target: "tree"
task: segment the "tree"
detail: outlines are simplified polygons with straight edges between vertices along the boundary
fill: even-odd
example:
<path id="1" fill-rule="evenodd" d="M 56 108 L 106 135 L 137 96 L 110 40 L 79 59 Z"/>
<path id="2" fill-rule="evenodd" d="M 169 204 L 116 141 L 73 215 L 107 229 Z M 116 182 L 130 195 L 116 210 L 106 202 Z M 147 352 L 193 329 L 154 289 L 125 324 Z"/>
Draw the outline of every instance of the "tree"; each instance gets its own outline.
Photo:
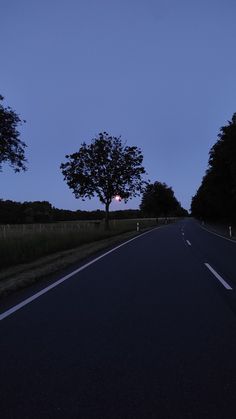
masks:
<path id="1" fill-rule="evenodd" d="M 184 216 L 188 214 L 187 211 L 182 208 L 180 204 L 175 197 L 172 188 L 163 183 L 157 181 L 152 184 L 147 185 L 146 189 L 143 195 L 142 200 L 140 207 L 141 211 L 150 216 L 158 217 L 163 216 L 165 217 L 170 216 Z"/>
<path id="2" fill-rule="evenodd" d="M 72 189 L 76 198 L 89 199 L 97 195 L 101 203 L 105 205 L 106 221 L 106 227 L 109 228 L 109 208 L 113 198 L 117 195 L 126 202 L 132 197 L 136 196 L 143 191 L 146 184 L 142 177 L 146 172 L 142 164 L 143 160 L 143 156 L 140 149 L 135 146 L 130 147 L 122 143 L 121 137 L 110 136 L 107 132 L 102 132 L 88 145 L 84 142 L 81 146 L 78 152 L 66 156 L 67 162 L 61 164 L 61 169 L 65 179 L 70 189 Z"/>
<path id="3" fill-rule="evenodd" d="M 2 165 L 4 162 L 8 162 L 15 172 L 19 172 L 21 170 L 27 170 L 25 165 L 26 161 L 24 151 L 26 144 L 20 140 L 20 134 L 18 130 L 18 126 L 23 124 L 25 121 L 20 118 L 10 107 L 4 107 L 1 102 L 5 99 L 0 94 L 0 171 L 2 171 Z"/>
<path id="4" fill-rule="evenodd" d="M 197 192 L 192 200 L 191 209 L 193 215 L 200 218 L 213 219 L 225 219 L 233 221 L 235 220 L 236 206 L 236 115 L 235 113 L 227 126 L 223 126 L 220 130 L 217 141 L 210 150 L 209 155 L 208 168 L 202 180 L 202 182 Z"/>

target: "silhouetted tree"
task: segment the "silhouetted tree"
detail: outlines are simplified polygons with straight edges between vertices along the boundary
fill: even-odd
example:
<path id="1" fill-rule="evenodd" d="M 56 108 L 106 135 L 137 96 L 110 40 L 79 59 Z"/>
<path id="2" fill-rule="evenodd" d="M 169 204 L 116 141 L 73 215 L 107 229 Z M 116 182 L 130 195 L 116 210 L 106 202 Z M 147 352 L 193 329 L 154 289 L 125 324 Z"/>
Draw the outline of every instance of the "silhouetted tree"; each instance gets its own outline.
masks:
<path id="1" fill-rule="evenodd" d="M 191 210 L 193 215 L 200 218 L 213 219 L 225 219 L 232 220 L 236 219 L 236 136 L 236 114 L 234 114 L 231 121 L 229 121 L 229 125 L 223 126 L 220 130 L 217 141 L 210 150 L 209 155 L 208 168 L 200 186 L 196 194 L 192 199 Z"/>
<path id="2" fill-rule="evenodd" d="M 175 197 L 172 188 L 163 183 L 157 181 L 153 184 L 147 185 L 146 189 L 143 195 L 140 207 L 141 211 L 150 216 L 158 217 L 165 216 L 163 217 L 172 216 L 184 216 L 188 215 L 187 211 L 182 208 L 180 204 Z"/>
<path id="3" fill-rule="evenodd" d="M 18 126 L 23 124 L 25 121 L 20 118 L 10 107 L 4 107 L 1 102 L 5 99 L 0 94 L 0 172 L 2 169 L 2 165 L 4 162 L 8 162 L 15 172 L 19 172 L 21 170 L 27 170 L 25 165 L 26 161 L 24 151 L 26 144 L 20 140 L 20 134 L 18 130 Z"/>
<path id="4" fill-rule="evenodd" d="M 103 132 L 88 145 L 83 142 L 78 152 L 66 156 L 67 162 L 61 164 L 62 173 L 68 185 L 73 191 L 76 198 L 91 198 L 96 195 L 105 206 L 106 220 L 106 225 L 109 229 L 109 208 L 113 198 L 118 194 L 126 203 L 129 198 L 136 196 L 143 191 L 146 182 L 142 179 L 142 175 L 146 173 L 144 167 L 142 166 L 143 158 L 141 151 L 138 147 L 134 146 L 130 147 L 123 144 L 121 138 L 112 136 L 105 132 Z"/>

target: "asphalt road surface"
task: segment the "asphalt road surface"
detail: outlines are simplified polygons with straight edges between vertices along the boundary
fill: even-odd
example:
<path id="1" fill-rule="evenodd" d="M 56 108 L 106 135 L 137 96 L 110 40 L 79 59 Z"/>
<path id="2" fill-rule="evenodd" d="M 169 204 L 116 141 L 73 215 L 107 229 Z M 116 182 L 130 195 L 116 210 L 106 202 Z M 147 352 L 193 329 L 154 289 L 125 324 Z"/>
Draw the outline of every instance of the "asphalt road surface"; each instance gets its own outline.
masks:
<path id="1" fill-rule="evenodd" d="M 41 296 L 38 288 L 31 288 L 3 301 L 0 316 L 0 419 L 82 418 L 111 419 L 115 418 L 200 419 L 236 419 L 236 243 L 217 236 L 204 230 L 195 221 L 188 219 L 149 232 L 107 254 L 71 276 L 67 277 L 68 271 L 57 278 L 63 280 L 53 288 L 44 290 Z"/>

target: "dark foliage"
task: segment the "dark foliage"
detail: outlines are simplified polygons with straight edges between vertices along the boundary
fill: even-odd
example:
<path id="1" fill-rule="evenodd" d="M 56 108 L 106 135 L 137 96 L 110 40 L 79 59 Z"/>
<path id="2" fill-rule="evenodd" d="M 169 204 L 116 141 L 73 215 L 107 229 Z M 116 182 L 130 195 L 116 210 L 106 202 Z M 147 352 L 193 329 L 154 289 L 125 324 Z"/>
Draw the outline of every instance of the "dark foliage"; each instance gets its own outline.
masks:
<path id="1" fill-rule="evenodd" d="M 222 127 L 218 136 L 218 139 L 209 152 L 209 157 L 208 168 L 200 186 L 196 194 L 192 200 L 191 209 L 193 216 L 204 219 L 221 220 L 227 220 L 236 221 L 236 114 L 234 114 L 232 119 L 227 126 Z"/>
<path id="2" fill-rule="evenodd" d="M 92 220 L 105 220 L 105 211 L 98 210 L 92 211 L 84 211 L 78 210 L 74 211 L 70 210 L 58 209 L 52 206 L 49 202 L 45 201 L 23 202 L 25 203 L 16 202 L 8 200 L 0 200 L 0 224 L 18 224 L 41 223 L 45 223 L 65 221 Z M 110 219 L 125 219 L 140 218 L 144 215 L 138 210 L 131 210 L 112 211 L 110 214 Z"/>
<path id="3" fill-rule="evenodd" d="M 96 195 L 105 206 L 106 218 L 107 226 L 109 217 L 109 207 L 114 197 L 118 194 L 126 203 L 129 198 L 137 196 L 143 190 L 145 183 L 141 177 L 146 172 L 142 165 L 143 157 L 140 149 L 134 146 L 130 147 L 123 144 L 120 137 L 114 137 L 105 132 L 103 132 L 88 145 L 83 143 L 78 152 L 65 156 L 69 160 L 61 165 L 62 172 L 68 185 L 72 190 L 76 198 L 89 199 Z"/>
<path id="4" fill-rule="evenodd" d="M 25 150 L 26 144 L 20 140 L 20 134 L 18 130 L 18 126 L 22 125 L 25 121 L 21 120 L 21 118 L 9 107 L 4 107 L 1 102 L 5 99 L 0 95 L 0 172 L 2 169 L 2 163 L 7 162 L 13 168 L 15 172 L 19 172 L 21 170 L 27 170 L 25 165 L 26 161 L 25 156 Z"/>
<path id="5" fill-rule="evenodd" d="M 157 217 L 180 216 L 187 216 L 188 212 L 182 208 L 180 204 L 175 197 L 172 188 L 167 186 L 165 183 L 155 182 L 156 183 L 147 185 L 146 189 L 143 195 L 142 200 L 140 207 L 141 211 L 142 211 L 146 214 L 151 217 Z"/>
<path id="6" fill-rule="evenodd" d="M 5 200 L 0 200 L 0 224 L 14 224 L 27 223 L 48 222 L 53 221 L 53 210 L 52 206 L 49 202 L 45 201 L 26 202 L 22 203 L 8 200 L 4 201 Z"/>

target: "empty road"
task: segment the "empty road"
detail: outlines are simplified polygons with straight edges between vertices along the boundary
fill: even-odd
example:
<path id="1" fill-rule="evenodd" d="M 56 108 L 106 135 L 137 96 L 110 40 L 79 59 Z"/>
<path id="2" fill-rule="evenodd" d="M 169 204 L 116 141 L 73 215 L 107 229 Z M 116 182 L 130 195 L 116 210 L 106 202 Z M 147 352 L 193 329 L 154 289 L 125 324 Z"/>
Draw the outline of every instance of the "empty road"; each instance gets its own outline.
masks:
<path id="1" fill-rule="evenodd" d="M 85 262 L 77 267 L 77 272 L 70 276 L 68 270 L 53 280 L 62 280 L 55 287 L 41 292 L 38 285 L 3 300 L 0 312 L 0 415 L 1 419 L 79 418 L 84 419 L 148 418 L 169 419 L 236 419 L 236 243 L 207 232 L 195 220 L 187 219 L 174 224 L 155 229 L 130 241 L 95 261 L 80 269 Z M 45 282 L 43 289 L 49 285 Z"/>

